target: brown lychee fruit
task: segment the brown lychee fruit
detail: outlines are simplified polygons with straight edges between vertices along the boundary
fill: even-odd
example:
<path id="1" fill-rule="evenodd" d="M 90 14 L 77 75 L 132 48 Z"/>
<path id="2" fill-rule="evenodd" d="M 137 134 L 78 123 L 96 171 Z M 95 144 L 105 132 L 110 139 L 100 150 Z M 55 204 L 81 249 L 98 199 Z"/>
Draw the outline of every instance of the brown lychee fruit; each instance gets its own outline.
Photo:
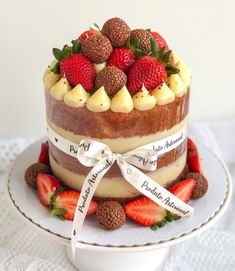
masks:
<path id="1" fill-rule="evenodd" d="M 191 172 L 186 175 L 186 178 L 190 178 L 195 180 L 196 184 L 192 192 L 191 199 L 195 199 L 194 200 L 198 199 L 202 197 L 207 193 L 208 187 L 208 182 L 206 178 L 201 174 L 199 173 L 195 173 Z"/>
<path id="2" fill-rule="evenodd" d="M 93 36 L 89 36 L 82 44 L 81 53 L 85 56 L 91 61 L 97 64 L 105 62 L 109 57 L 113 49 L 111 43 L 107 37 L 103 35 L 91 35 Z"/>
<path id="3" fill-rule="evenodd" d="M 112 46 L 115 47 L 121 47 L 125 45 L 130 35 L 131 30 L 127 23 L 123 20 L 119 18 L 115 17 L 116 18 L 112 18 L 105 22 L 103 26 L 101 31 L 103 35 L 107 36 L 111 42 Z"/>
<path id="4" fill-rule="evenodd" d="M 106 93 L 110 96 L 112 96 L 118 92 L 127 82 L 127 77 L 125 73 L 123 71 L 116 67 L 112 66 L 107 66 L 98 73 L 96 77 L 95 84 L 96 89 L 100 88 L 100 87 L 104 86 Z"/>
<path id="5" fill-rule="evenodd" d="M 138 49 L 147 53 L 151 53 L 151 38 L 153 38 L 150 32 L 146 30 L 142 29 L 134 29 L 136 30 L 132 30 L 130 36 L 130 40 L 132 43 L 135 39 L 139 38 L 140 40 L 140 42 L 138 46 L 137 47 Z"/>

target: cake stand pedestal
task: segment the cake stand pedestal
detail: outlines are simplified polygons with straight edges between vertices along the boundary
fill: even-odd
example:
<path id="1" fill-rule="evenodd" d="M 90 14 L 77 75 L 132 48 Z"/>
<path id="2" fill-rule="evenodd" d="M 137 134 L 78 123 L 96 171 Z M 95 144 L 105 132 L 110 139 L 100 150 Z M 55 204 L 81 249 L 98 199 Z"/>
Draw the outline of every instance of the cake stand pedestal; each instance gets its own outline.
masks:
<path id="1" fill-rule="evenodd" d="M 41 142 L 46 141 L 43 139 L 33 144 L 20 154 L 11 167 L 7 180 L 6 193 L 10 203 L 18 215 L 22 218 L 37 231 L 47 235 L 64 244 L 69 259 L 76 268 L 81 271 L 118 271 L 122 270 L 135 271 L 156 271 L 164 261 L 170 247 L 178 243 L 191 238 L 205 230 L 213 224 L 223 214 L 227 207 L 231 198 L 232 190 L 232 185 L 230 177 L 226 167 L 222 161 L 210 150 L 201 144 L 197 144 L 202 158 L 202 166 L 204 174 L 208 180 L 209 184 L 209 188 L 207 194 L 201 199 L 197 201 L 191 201 L 190 204 L 194 209 L 194 213 L 191 217 L 178 220 L 167 224 L 156 232 L 128 221 L 119 230 L 111 232 L 99 228 L 94 217 L 87 218 L 84 224 L 75 257 L 73 260 L 70 244 L 70 236 L 72 228 L 72 221 L 61 221 L 55 217 L 51 217 L 47 208 L 41 205 L 38 199 L 37 193 L 31 189 L 25 184 L 24 177 L 25 169 L 34 161 L 38 154 Z"/>

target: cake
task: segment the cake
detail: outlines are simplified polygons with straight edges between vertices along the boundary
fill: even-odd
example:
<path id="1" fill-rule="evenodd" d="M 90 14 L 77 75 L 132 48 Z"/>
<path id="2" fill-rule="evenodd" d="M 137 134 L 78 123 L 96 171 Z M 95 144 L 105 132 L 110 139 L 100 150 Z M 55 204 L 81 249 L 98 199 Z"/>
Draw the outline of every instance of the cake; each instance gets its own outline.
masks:
<path id="1" fill-rule="evenodd" d="M 104 23 L 101 29 L 84 31 L 71 45 L 65 45 L 62 50 L 53 48 L 55 58 L 45 71 L 44 78 L 47 125 L 54 132 L 64 138 L 77 144 L 84 139 L 90 139 L 104 143 L 115 153 L 122 154 L 155 141 L 161 140 L 175 134 L 187 126 L 188 119 L 191 70 L 175 52 L 170 50 L 166 42 L 160 34 L 149 30 L 139 29 L 131 30 L 127 23 L 118 18 L 113 18 Z M 75 158 L 61 151 L 54 143 L 49 140 L 49 151 L 50 165 L 53 172 L 65 185 L 80 192 L 85 179 L 91 168 L 83 165 Z M 157 169 L 152 172 L 143 171 L 147 176 L 164 187 L 168 187 L 183 178 L 186 169 L 187 151 L 187 137 L 182 143 L 170 151 L 159 156 Z M 141 193 L 124 179 L 116 162 L 115 162 L 110 170 L 106 173 L 95 192 L 94 197 L 97 201 L 110 199 L 122 202 L 141 196 Z"/>

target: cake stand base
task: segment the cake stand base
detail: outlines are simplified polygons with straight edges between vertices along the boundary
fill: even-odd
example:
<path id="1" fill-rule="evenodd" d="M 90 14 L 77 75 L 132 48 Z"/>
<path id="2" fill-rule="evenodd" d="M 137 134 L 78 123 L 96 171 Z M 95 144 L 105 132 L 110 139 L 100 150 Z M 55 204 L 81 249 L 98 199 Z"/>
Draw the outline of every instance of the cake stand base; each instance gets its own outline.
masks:
<path id="1" fill-rule="evenodd" d="M 72 264 L 80 271 L 111 271 L 109 270 L 116 271 L 124 270 L 133 271 L 156 271 L 162 264 L 169 250 L 169 247 L 163 248 L 150 250 L 146 251 L 124 252 L 118 252 L 96 251 L 82 248 L 78 248 L 76 251 L 75 257 L 73 258 L 71 247 L 71 244 L 66 246 L 67 255 Z"/>

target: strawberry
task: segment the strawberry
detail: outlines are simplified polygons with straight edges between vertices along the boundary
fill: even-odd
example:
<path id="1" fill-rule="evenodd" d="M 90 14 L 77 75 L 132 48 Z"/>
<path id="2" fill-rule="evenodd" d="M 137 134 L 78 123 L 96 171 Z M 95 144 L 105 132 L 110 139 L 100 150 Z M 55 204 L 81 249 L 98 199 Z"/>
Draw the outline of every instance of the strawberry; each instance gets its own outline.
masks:
<path id="1" fill-rule="evenodd" d="M 161 221 L 165 219 L 166 214 L 166 210 L 157 204 L 155 203 L 150 199 L 146 197 L 142 197 L 142 198 L 137 199 L 130 202 L 125 205 L 125 211 L 127 216 L 132 219 L 138 223 L 146 226 L 150 226 L 156 223 Z"/>
<path id="2" fill-rule="evenodd" d="M 195 172 L 202 173 L 202 171 L 201 166 L 199 153 L 197 148 L 194 142 L 189 138 L 188 137 L 187 145 L 188 149 L 187 156 L 187 161 L 188 167 L 190 172 Z"/>
<path id="3" fill-rule="evenodd" d="M 158 50 L 164 47 L 165 47 L 165 52 L 168 52 L 169 50 L 169 48 L 165 40 L 164 39 L 159 33 L 155 32 L 151 32 L 151 33 L 157 44 L 157 46 Z M 171 54 L 169 59 L 169 63 L 172 65 L 174 65 L 174 59 L 172 54 Z"/>
<path id="4" fill-rule="evenodd" d="M 79 37 L 80 38 L 78 38 L 81 43 L 82 43 L 90 36 L 94 35 L 98 35 L 99 33 L 99 32 L 93 29 L 89 29 L 91 30 L 84 31 Z"/>
<path id="5" fill-rule="evenodd" d="M 135 55 L 134 54 L 130 49 L 126 48 L 115 48 L 117 49 L 113 49 L 113 50 L 107 61 L 107 65 L 112 66 L 114 66 L 120 69 L 125 72 L 126 72 L 129 70 L 135 59 Z"/>
<path id="6" fill-rule="evenodd" d="M 79 192 L 71 189 L 72 190 L 67 190 L 60 193 L 55 197 L 53 204 L 53 208 L 51 212 L 52 215 L 56 215 L 63 219 L 72 220 L 74 219 L 74 216 L 75 210 L 80 194 Z M 91 201 L 87 214 L 88 216 L 93 214 L 95 213 L 98 206 L 98 205 L 95 201 Z"/>
<path id="7" fill-rule="evenodd" d="M 37 185 L 37 186 L 40 202 L 45 206 L 49 206 L 51 197 L 61 186 L 61 182 L 55 177 L 51 175 L 41 173 L 37 175 L 37 181 L 36 179 Z"/>
<path id="8" fill-rule="evenodd" d="M 165 67 L 163 63 L 160 61 L 150 56 L 143 56 L 136 60 L 132 66 L 129 71 L 128 78 L 128 89 L 132 95 L 141 90 L 141 89 L 143 85 L 145 86 L 147 90 L 152 90 L 162 84 L 162 83 L 167 77 L 167 72 Z"/>
<path id="9" fill-rule="evenodd" d="M 88 91 L 92 91 L 94 87 L 94 82 L 96 73 L 92 62 L 82 55 L 80 54 L 74 54 L 61 60 L 60 65 L 60 70 L 61 76 L 65 76 L 71 85 L 74 86 L 78 84 L 80 84 Z"/>
<path id="10" fill-rule="evenodd" d="M 174 195 L 186 203 L 189 202 L 190 199 L 194 188 L 196 184 L 195 180 L 191 178 L 189 178 L 184 180 L 183 180 L 175 184 L 169 188 L 169 191 Z"/>
<path id="11" fill-rule="evenodd" d="M 38 163 L 40 163 L 44 164 L 49 165 L 49 148 L 48 143 L 43 143 L 42 142 L 41 147 L 40 153 L 38 159 Z"/>

